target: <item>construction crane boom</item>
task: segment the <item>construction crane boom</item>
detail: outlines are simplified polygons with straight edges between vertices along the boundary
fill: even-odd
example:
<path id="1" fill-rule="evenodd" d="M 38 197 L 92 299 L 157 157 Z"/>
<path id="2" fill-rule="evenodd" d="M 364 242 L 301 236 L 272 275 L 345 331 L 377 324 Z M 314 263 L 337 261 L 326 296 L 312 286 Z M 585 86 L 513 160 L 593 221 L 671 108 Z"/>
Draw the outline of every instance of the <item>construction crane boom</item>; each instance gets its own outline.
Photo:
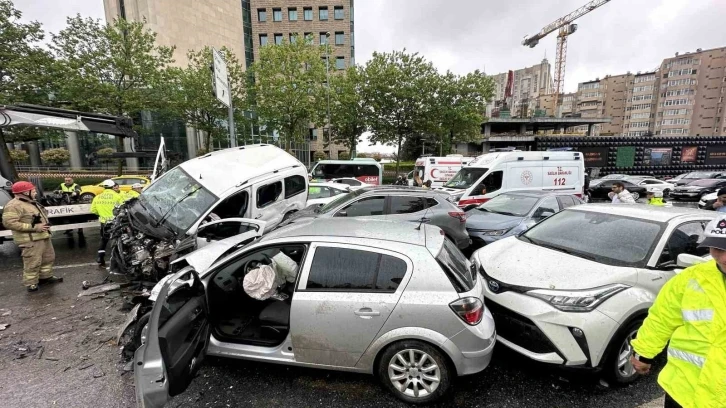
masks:
<path id="1" fill-rule="evenodd" d="M 522 44 L 531 48 L 535 47 L 541 39 L 558 29 L 571 23 L 575 20 L 611 1 L 612 0 L 593 0 L 585 5 L 545 26 L 540 32 L 530 37 L 526 37 L 522 42 Z"/>

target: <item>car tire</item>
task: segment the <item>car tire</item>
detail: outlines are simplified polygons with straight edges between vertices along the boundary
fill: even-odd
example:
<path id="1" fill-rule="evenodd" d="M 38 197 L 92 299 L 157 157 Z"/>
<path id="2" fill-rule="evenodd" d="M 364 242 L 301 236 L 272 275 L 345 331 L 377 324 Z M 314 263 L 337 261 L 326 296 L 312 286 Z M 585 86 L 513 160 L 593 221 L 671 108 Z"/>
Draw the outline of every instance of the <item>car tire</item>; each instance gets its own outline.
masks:
<path id="1" fill-rule="evenodd" d="M 630 323 L 611 340 L 609 354 L 603 366 L 603 374 L 610 384 L 616 386 L 624 386 L 632 383 L 637 380 L 640 376 L 635 370 L 630 362 L 630 357 L 634 354 L 630 343 L 636 336 L 639 329 L 643 323 L 643 319 L 639 318 Z"/>
<path id="2" fill-rule="evenodd" d="M 636 201 L 640 198 L 640 194 L 636 192 L 632 192 L 631 194 L 634 200 Z"/>
<path id="3" fill-rule="evenodd" d="M 441 399 L 449 392 L 455 372 L 444 354 L 432 345 L 416 340 L 407 340 L 394 343 L 385 349 L 378 359 L 377 374 L 384 387 L 400 400 L 413 404 L 425 404 L 432 403 Z"/>
<path id="4" fill-rule="evenodd" d="M 84 193 L 80 195 L 79 200 L 82 203 L 91 203 L 93 200 L 95 196 L 93 193 Z"/>
<path id="5" fill-rule="evenodd" d="M 663 192 L 663 196 L 665 197 L 669 197 L 670 193 L 670 189 L 665 189 Z"/>
<path id="6" fill-rule="evenodd" d="M 146 342 L 145 339 L 148 330 L 147 326 L 150 318 L 151 312 L 148 312 L 139 318 L 136 323 L 134 328 L 134 332 L 132 340 L 132 344 L 135 344 L 137 348 Z"/>

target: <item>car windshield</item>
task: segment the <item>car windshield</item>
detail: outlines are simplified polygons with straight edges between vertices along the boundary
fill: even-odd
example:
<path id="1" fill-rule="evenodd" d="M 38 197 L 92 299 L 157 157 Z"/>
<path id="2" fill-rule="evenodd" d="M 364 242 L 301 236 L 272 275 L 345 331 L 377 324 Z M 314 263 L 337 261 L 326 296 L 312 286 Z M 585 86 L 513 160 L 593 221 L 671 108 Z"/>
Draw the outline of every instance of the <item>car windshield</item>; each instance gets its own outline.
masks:
<path id="1" fill-rule="evenodd" d="M 364 190 L 356 190 L 339 196 L 339 197 L 333 200 L 317 210 L 316 212 L 322 214 L 329 212 L 337 207 L 341 204 L 348 201 L 353 199 L 358 196 L 364 192 Z"/>
<path id="2" fill-rule="evenodd" d="M 217 197 L 202 186 L 180 168 L 176 167 L 165 174 L 149 186 L 139 197 L 141 203 L 158 224 L 164 219 L 164 223 L 175 231 L 179 235 L 183 234 L 217 201 Z"/>
<path id="3" fill-rule="evenodd" d="M 455 245 L 448 239 L 444 239 L 444 243 L 440 253 L 436 256 L 437 261 L 444 271 L 456 289 L 460 293 L 469 291 L 474 288 L 476 276 L 476 273 L 472 273 L 471 265 L 467 259 Z"/>
<path id="4" fill-rule="evenodd" d="M 487 168 L 473 168 L 463 168 L 457 172 L 455 176 L 444 185 L 444 187 L 458 189 L 466 189 L 470 187 L 480 179 L 488 170 Z"/>
<path id="5" fill-rule="evenodd" d="M 689 183 L 688 186 L 695 186 L 706 187 L 711 186 L 723 181 L 724 180 L 714 179 L 701 179 Z"/>
<path id="6" fill-rule="evenodd" d="M 617 266 L 645 267 L 649 254 L 663 231 L 664 224 L 625 216 L 580 210 L 564 210 L 538 224 L 519 237 L 523 241 L 608 265 Z"/>
<path id="7" fill-rule="evenodd" d="M 536 197 L 532 197 L 509 194 L 502 194 L 476 208 L 484 212 L 489 212 L 513 216 L 522 217 L 527 215 L 537 203 L 539 199 Z"/>

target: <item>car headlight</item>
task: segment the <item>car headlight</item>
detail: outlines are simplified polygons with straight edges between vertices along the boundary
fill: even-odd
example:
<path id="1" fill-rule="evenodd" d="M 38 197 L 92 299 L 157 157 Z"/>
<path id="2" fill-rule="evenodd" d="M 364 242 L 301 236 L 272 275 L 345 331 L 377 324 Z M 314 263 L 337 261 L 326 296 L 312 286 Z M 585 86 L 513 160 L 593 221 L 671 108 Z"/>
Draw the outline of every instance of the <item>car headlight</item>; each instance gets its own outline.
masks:
<path id="1" fill-rule="evenodd" d="M 630 286 L 622 284 L 614 284 L 603 287 L 585 290 L 578 290 L 568 291 L 539 289 L 526 292 L 526 294 L 543 300 L 560 310 L 570 312 L 587 312 L 591 311 L 606 300 L 616 294 L 629 288 Z"/>
<path id="2" fill-rule="evenodd" d="M 492 230 L 481 230 L 473 229 L 472 231 L 479 233 L 482 235 L 489 236 L 501 236 L 507 233 L 510 229 Z"/>

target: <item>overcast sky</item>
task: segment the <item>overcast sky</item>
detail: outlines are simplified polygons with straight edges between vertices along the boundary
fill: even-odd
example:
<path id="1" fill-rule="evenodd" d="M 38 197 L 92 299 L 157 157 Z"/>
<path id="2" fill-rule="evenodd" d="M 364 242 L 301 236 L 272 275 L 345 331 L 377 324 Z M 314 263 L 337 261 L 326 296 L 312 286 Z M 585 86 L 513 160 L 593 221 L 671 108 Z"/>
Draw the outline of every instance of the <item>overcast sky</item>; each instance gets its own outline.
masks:
<path id="1" fill-rule="evenodd" d="M 407 50 L 420 53 L 433 62 L 439 70 L 464 73 L 478 69 L 494 74 L 537 64 L 546 56 L 554 66 L 556 38 L 553 33 L 532 50 L 521 45 L 522 38 L 536 33 L 547 24 L 585 4 L 585 0 L 410 0 L 356 0 L 355 19 L 356 63 L 363 64 L 376 51 Z M 578 83 L 606 75 L 651 70 L 659 66 L 663 59 L 675 53 L 726 46 L 726 0 L 613 0 L 607 4 L 578 20 L 578 30 L 568 41 L 565 89 L 569 92 L 575 90 Z M 56 32 L 65 26 L 65 16 L 79 14 L 104 19 L 103 0 L 15 0 L 16 7 L 24 13 L 24 19 L 41 21 L 47 31 Z"/>

